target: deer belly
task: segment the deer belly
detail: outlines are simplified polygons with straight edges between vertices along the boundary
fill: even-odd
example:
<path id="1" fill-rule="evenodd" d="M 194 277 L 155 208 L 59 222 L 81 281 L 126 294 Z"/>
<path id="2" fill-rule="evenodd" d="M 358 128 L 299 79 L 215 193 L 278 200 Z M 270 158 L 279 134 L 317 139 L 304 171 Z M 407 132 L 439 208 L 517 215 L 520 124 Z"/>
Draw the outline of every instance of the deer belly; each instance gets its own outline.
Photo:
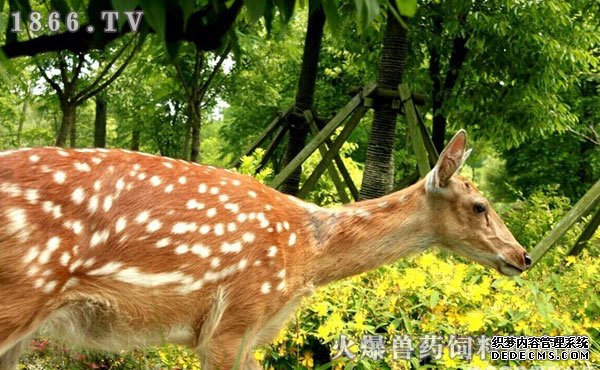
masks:
<path id="1" fill-rule="evenodd" d="M 173 323 L 165 324 L 158 322 L 141 325 L 134 320 L 128 318 L 110 306 L 100 301 L 89 300 L 80 302 L 61 308 L 53 314 L 42 328 L 41 332 L 59 340 L 70 346 L 80 347 L 85 349 L 109 351 L 116 351 L 140 348 L 168 343 L 192 346 L 195 340 L 194 331 L 188 323 L 177 324 Z"/>

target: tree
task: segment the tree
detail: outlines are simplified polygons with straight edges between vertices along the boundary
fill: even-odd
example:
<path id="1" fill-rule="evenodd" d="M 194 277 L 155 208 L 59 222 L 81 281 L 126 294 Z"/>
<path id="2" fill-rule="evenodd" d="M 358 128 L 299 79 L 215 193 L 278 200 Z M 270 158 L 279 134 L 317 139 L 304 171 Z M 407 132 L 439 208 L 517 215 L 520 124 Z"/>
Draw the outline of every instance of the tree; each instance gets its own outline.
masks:
<path id="1" fill-rule="evenodd" d="M 394 170 L 393 153 L 396 124 L 397 110 L 386 104 L 378 104 L 375 109 L 370 139 L 365 162 L 365 167 L 360 194 L 361 199 L 369 199 L 379 197 L 390 192 L 393 188 Z M 388 10 L 386 28 L 379 68 L 378 87 L 396 90 L 402 79 L 407 50 L 407 42 L 406 29 L 398 20 L 398 14 L 394 8 L 391 4 Z"/>
<path id="2" fill-rule="evenodd" d="M 90 78 L 84 74 L 84 65 L 86 70 L 91 69 L 92 60 L 84 54 L 74 54 L 59 52 L 54 59 L 44 59 L 45 65 L 37 63 L 38 70 L 43 78 L 57 94 L 62 114 L 61 123 L 55 142 L 55 146 L 65 146 L 67 138 L 70 134 L 72 148 L 76 145 L 75 127 L 76 129 L 76 111 L 77 107 L 106 88 L 121 74 L 143 43 L 143 38 L 132 38 L 116 50 L 95 76 Z M 112 67 L 127 50 L 128 52 L 121 62 L 120 66 L 110 75 Z M 52 76 L 47 73 L 55 68 L 59 70 L 59 75 Z"/>
<path id="3" fill-rule="evenodd" d="M 309 2 L 309 13 L 304 44 L 301 69 L 299 76 L 293 111 L 289 119 L 290 126 L 287 147 L 284 155 L 283 166 L 287 165 L 304 147 L 309 128 L 304 117 L 304 111 L 308 110 L 312 110 L 317 76 L 321 44 L 325 22 L 325 14 L 321 5 L 314 0 Z M 302 171 L 301 166 L 292 173 L 281 186 L 282 192 L 294 195 L 298 192 L 299 188 L 300 176 Z"/>
<path id="4" fill-rule="evenodd" d="M 213 58 L 210 57 L 211 54 L 196 48 L 186 59 L 181 55 L 174 63 L 177 73 L 178 79 L 183 89 L 187 102 L 186 114 L 187 118 L 184 143 L 183 148 L 183 158 L 188 159 L 194 162 L 198 162 L 200 158 L 200 133 L 202 121 L 202 110 L 214 103 L 214 100 L 219 90 L 225 79 L 226 75 L 221 75 L 217 81 L 214 79 L 220 74 L 222 65 L 227 58 L 231 48 L 228 44 L 219 54 L 215 54 Z M 186 68 L 181 68 L 183 63 Z M 185 63 L 193 61 L 193 63 Z"/>

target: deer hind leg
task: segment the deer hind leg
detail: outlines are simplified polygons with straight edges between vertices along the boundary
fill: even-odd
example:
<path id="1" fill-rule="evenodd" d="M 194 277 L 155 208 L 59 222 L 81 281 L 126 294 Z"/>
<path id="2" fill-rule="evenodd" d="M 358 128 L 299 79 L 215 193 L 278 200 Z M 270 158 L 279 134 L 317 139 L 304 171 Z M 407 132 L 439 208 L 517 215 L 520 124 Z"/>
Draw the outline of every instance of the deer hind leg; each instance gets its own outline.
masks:
<path id="1" fill-rule="evenodd" d="M 0 356 L 0 370 L 15 370 L 19 361 L 20 356 L 25 347 L 26 347 L 27 339 L 22 339 L 11 347 L 4 351 Z"/>
<path id="2" fill-rule="evenodd" d="M 209 313 L 203 322 L 199 333 L 196 347 L 196 351 L 202 362 L 202 370 L 209 370 L 233 369 L 242 370 L 257 370 L 261 368 L 258 363 L 250 354 L 252 341 L 248 334 L 251 332 L 239 321 L 231 320 L 232 316 L 226 317 L 234 313 L 229 307 L 225 288 L 218 287 L 214 296 L 213 304 Z"/>

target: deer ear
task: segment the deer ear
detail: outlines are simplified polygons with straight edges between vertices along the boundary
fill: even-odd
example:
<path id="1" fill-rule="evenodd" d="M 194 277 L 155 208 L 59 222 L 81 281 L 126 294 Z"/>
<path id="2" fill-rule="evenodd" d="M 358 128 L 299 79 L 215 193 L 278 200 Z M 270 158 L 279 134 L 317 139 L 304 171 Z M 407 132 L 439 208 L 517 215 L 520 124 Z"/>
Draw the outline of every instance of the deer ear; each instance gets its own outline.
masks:
<path id="1" fill-rule="evenodd" d="M 466 146 L 467 138 L 465 130 L 459 130 L 447 145 L 440 155 L 437 164 L 427 176 L 426 185 L 428 192 L 447 186 L 450 179 L 461 167 L 471 153 L 471 149 L 466 150 Z"/>

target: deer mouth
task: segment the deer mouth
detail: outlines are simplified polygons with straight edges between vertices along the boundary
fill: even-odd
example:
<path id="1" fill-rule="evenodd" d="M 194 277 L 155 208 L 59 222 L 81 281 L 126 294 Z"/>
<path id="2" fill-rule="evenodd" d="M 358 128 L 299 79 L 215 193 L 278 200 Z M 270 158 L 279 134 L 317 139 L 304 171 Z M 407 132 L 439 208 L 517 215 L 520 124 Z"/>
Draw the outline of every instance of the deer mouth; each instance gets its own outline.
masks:
<path id="1" fill-rule="evenodd" d="M 497 270 L 501 273 L 507 276 L 515 276 L 520 274 L 524 271 L 523 269 L 503 260 L 501 260 L 497 267 Z"/>

